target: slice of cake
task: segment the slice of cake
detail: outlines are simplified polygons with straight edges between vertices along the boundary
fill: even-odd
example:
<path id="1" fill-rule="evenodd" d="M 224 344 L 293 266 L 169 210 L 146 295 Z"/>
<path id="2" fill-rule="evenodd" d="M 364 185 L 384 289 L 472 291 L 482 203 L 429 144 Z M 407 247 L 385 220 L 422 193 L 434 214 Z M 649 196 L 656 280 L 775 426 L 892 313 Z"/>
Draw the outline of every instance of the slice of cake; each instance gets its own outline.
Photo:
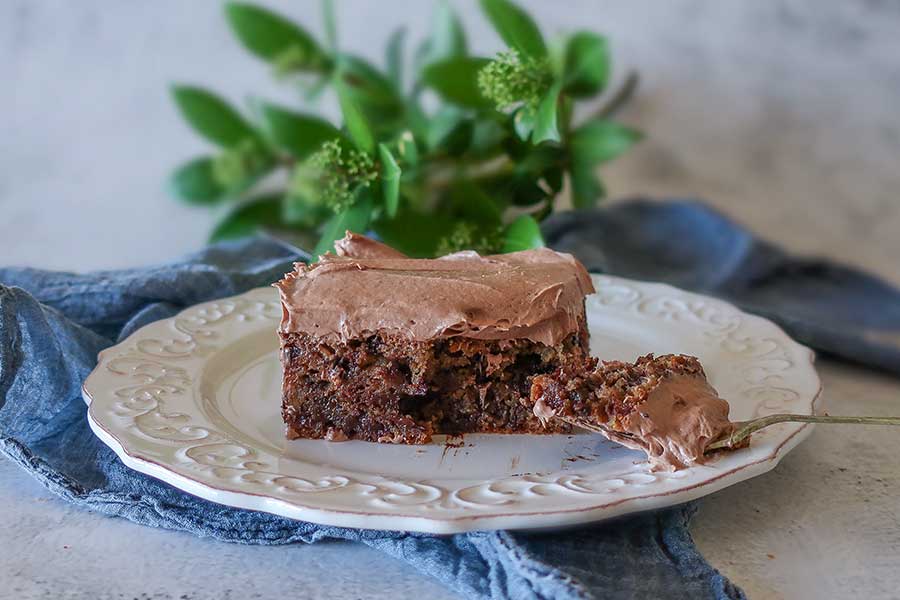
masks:
<path id="1" fill-rule="evenodd" d="M 697 358 L 683 355 L 647 355 L 632 363 L 587 359 L 580 364 L 571 362 L 548 374 L 534 377 L 530 398 L 534 414 L 549 424 L 559 421 L 574 423 L 601 433 L 610 439 L 628 447 L 645 451 L 654 468 L 673 470 L 704 462 L 707 445 L 732 433 L 734 426 L 729 419 L 729 406 L 709 384 Z"/>
<path id="2" fill-rule="evenodd" d="M 589 355 L 584 299 L 594 288 L 584 267 L 571 256 L 544 248 L 489 257 L 466 251 L 435 259 L 412 259 L 374 240 L 350 233 L 336 244 L 337 255 L 327 254 L 311 265 L 300 264 L 278 284 L 284 313 L 279 331 L 284 372 L 282 413 L 289 437 L 344 439 L 413 444 L 426 443 L 433 433 L 512 432 L 546 433 L 570 431 L 569 425 L 558 421 L 545 428 L 527 405 L 533 376 L 553 371 L 571 362 L 580 364 Z"/>

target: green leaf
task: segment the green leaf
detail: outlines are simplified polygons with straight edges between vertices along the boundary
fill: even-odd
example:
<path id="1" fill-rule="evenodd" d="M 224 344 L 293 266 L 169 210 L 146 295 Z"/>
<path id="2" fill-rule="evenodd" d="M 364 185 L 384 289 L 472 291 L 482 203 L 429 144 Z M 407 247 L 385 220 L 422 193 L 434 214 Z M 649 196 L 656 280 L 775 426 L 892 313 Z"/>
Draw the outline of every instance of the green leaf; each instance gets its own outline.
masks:
<path id="1" fill-rule="evenodd" d="M 218 222 L 210 236 L 210 242 L 215 242 L 227 239 L 231 239 L 249 236 L 257 232 L 261 227 L 276 226 L 280 223 L 280 211 L 281 197 L 273 195 L 253 199 L 238 206 Z"/>
<path id="2" fill-rule="evenodd" d="M 422 81 L 437 92 L 447 101 L 468 107 L 477 108 L 485 108 L 493 106 L 491 101 L 482 95 L 478 85 L 478 72 L 491 61 L 487 59 L 471 57 L 457 57 L 430 64 L 422 74 Z"/>
<path id="3" fill-rule="evenodd" d="M 508 188 L 512 203 L 518 206 L 531 206 L 547 200 L 547 192 L 540 186 L 538 182 L 540 178 L 536 176 L 520 176 L 514 178 Z"/>
<path id="4" fill-rule="evenodd" d="M 331 77 L 324 75 L 311 82 L 299 82 L 299 86 L 302 90 L 304 99 L 310 103 L 315 103 L 320 98 L 322 94 L 331 82 Z"/>
<path id="5" fill-rule="evenodd" d="M 474 155 L 482 158 L 500 154 L 503 150 L 502 144 L 508 138 L 508 132 L 500 123 L 495 120 L 479 119 L 474 124 L 471 151 Z"/>
<path id="6" fill-rule="evenodd" d="M 565 163 L 567 156 L 563 148 L 555 145 L 542 145 L 538 146 L 526 146 L 526 152 L 522 153 L 516 153 L 514 169 L 513 170 L 516 175 L 523 175 L 538 176 L 544 173 L 548 169 L 555 166 L 559 166 Z"/>
<path id="7" fill-rule="evenodd" d="M 212 204 L 223 198 L 226 191 L 213 175 L 213 159 L 209 157 L 202 157 L 190 161 L 177 168 L 170 177 L 169 188 L 174 196 L 190 204 Z"/>
<path id="8" fill-rule="evenodd" d="M 388 76 L 395 87 L 399 90 L 403 90 L 403 48 L 407 32 L 406 27 L 400 27 L 393 32 L 389 39 L 386 51 L 386 63 Z"/>
<path id="9" fill-rule="evenodd" d="M 600 120 L 592 120 L 573 131 L 570 141 L 570 150 L 573 162 L 586 163 L 592 165 L 609 161 L 622 154 L 643 137 L 639 131 L 610 121 Z"/>
<path id="10" fill-rule="evenodd" d="M 212 175 L 223 187 L 227 189 L 230 196 L 237 196 L 251 187 L 275 166 L 275 160 L 271 153 L 260 143 L 254 140 L 246 140 L 227 149 L 214 158 L 212 165 Z"/>
<path id="11" fill-rule="evenodd" d="M 465 55 L 467 51 L 467 41 L 461 22 L 446 0 L 442 0 L 437 6 L 432 22 L 432 27 L 426 48 L 421 59 L 423 66 L 446 59 Z"/>
<path id="12" fill-rule="evenodd" d="M 356 101 L 348 89 L 340 80 L 336 80 L 335 85 L 345 125 L 354 143 L 358 149 L 368 154 L 373 152 L 375 145 L 375 139 L 370 125 L 366 117 L 360 109 Z"/>
<path id="13" fill-rule="evenodd" d="M 284 222 L 290 225 L 301 226 L 309 228 L 317 225 L 335 214 L 330 208 L 319 203 L 310 202 L 306 199 L 295 195 L 284 197 L 281 207 L 281 217 Z"/>
<path id="14" fill-rule="evenodd" d="M 323 25 L 327 44 L 334 51 L 337 47 L 337 29 L 333 0 L 322 0 L 322 7 Z"/>
<path id="15" fill-rule="evenodd" d="M 458 125 L 451 130 L 447 136 L 440 140 L 439 145 L 449 156 L 458 157 L 466 153 L 471 145 L 474 128 L 474 124 L 472 119 L 464 119 L 458 123 Z"/>
<path id="16" fill-rule="evenodd" d="M 224 147 L 233 146 L 246 139 L 256 138 L 257 134 L 247 122 L 230 105 L 217 95 L 207 90 L 198 87 L 182 85 L 172 86 L 173 97 L 182 115 L 195 131 L 210 141 Z"/>
<path id="17" fill-rule="evenodd" d="M 465 118 L 465 114 L 461 110 L 454 106 L 444 106 L 439 109 L 428 121 L 425 133 L 425 140 L 426 147 L 430 150 L 436 149 Z"/>
<path id="18" fill-rule="evenodd" d="M 235 34 L 247 50 L 270 63 L 287 65 L 300 70 L 322 70 L 328 63 L 327 57 L 309 33 L 280 15 L 258 6 L 250 4 L 232 2 L 225 5 L 226 16 Z"/>
<path id="19" fill-rule="evenodd" d="M 569 149 L 571 161 L 570 172 L 573 205 L 577 208 L 584 208 L 594 206 L 598 200 L 605 196 L 605 189 L 596 175 L 596 165 L 612 160 L 626 151 L 643 136 L 638 131 L 613 122 L 601 120 L 593 120 L 575 130 L 569 141 Z"/>
<path id="20" fill-rule="evenodd" d="M 430 39 L 430 55 L 435 60 L 467 54 L 467 40 L 461 22 L 446 0 L 440 1 L 435 12 Z"/>
<path id="21" fill-rule="evenodd" d="M 547 193 L 539 184 L 541 176 L 527 173 L 515 174 L 504 173 L 490 178 L 480 178 L 478 182 L 490 197 L 501 206 L 512 204 L 518 206 L 531 206 L 547 200 Z"/>
<path id="22" fill-rule="evenodd" d="M 506 253 L 544 247 L 545 245 L 538 222 L 534 218 L 529 215 L 522 215 L 513 221 L 506 229 L 504 233 L 504 240 L 501 252 Z"/>
<path id="23" fill-rule="evenodd" d="M 452 106 L 444 106 L 429 120 L 425 138 L 428 149 L 434 150 L 439 148 L 451 155 L 458 155 L 464 153 L 471 142 L 473 130 L 473 123 L 462 111 Z"/>
<path id="24" fill-rule="evenodd" d="M 272 104 L 262 103 L 260 110 L 261 118 L 266 132 L 275 144 L 290 152 L 294 158 L 301 159 L 316 151 L 324 142 L 341 136 L 340 131 L 330 123 L 318 117 L 299 113 Z"/>
<path id="25" fill-rule="evenodd" d="M 539 29 L 531 17 L 523 10 L 508 0 L 481 0 L 482 9 L 500 36 L 507 45 L 527 55 L 537 58 L 544 58 L 547 54 L 547 49 Z"/>
<path id="26" fill-rule="evenodd" d="M 454 221 L 410 210 L 399 211 L 395 218 L 389 219 L 381 219 L 373 224 L 374 230 L 385 243 L 411 257 L 434 257 L 440 240 L 451 232 Z"/>
<path id="27" fill-rule="evenodd" d="M 595 169 L 592 165 L 586 164 L 577 164 L 572 166 L 570 176 L 572 195 L 572 202 L 574 207 L 579 209 L 588 208 L 595 206 L 599 200 L 606 196 L 606 192 L 604 186 L 595 173 Z"/>
<path id="28" fill-rule="evenodd" d="M 562 131 L 570 131 L 572 118 L 574 113 L 574 106 L 575 102 L 572 97 L 569 96 L 561 92 L 558 104 L 558 117 L 559 129 Z"/>
<path id="29" fill-rule="evenodd" d="M 393 217 L 396 215 L 399 203 L 399 187 L 401 171 L 389 149 L 383 144 L 379 144 L 379 151 L 382 167 L 381 177 L 382 181 L 382 187 L 384 196 L 385 210 L 389 217 Z"/>
<path id="30" fill-rule="evenodd" d="M 470 180 L 463 179 L 454 181 L 450 188 L 448 196 L 449 204 L 449 211 L 451 216 L 476 222 L 484 226 L 499 226 L 502 221 L 502 211 L 497 202 L 480 187 Z"/>
<path id="31" fill-rule="evenodd" d="M 339 77 L 344 86 L 363 110 L 377 110 L 383 113 L 394 113 L 398 115 L 402 113 L 403 101 L 391 80 L 365 59 L 350 54 L 343 54 L 338 57 L 339 67 Z"/>
<path id="32" fill-rule="evenodd" d="M 371 191 L 366 187 L 361 187 L 356 192 L 357 196 L 356 200 L 352 206 L 343 212 L 336 214 L 326 222 L 323 232 L 313 252 L 313 256 L 320 256 L 329 251 L 334 251 L 334 241 L 342 238 L 347 230 L 364 234 L 369 224 L 373 206 Z"/>
<path id="33" fill-rule="evenodd" d="M 424 137 L 427 131 L 429 118 L 419 103 L 418 99 L 415 95 L 408 99 L 405 106 L 404 119 L 404 124 L 400 125 L 400 129 L 408 131 L 414 136 L 417 141 L 421 141 Z"/>
<path id="34" fill-rule="evenodd" d="M 535 120 L 532 140 L 535 145 L 545 141 L 560 142 L 560 136 L 557 123 L 558 113 L 557 107 L 561 86 L 557 81 L 548 91 L 542 99 L 538 107 Z"/>
<path id="35" fill-rule="evenodd" d="M 566 92 L 573 96 L 581 97 L 594 95 L 604 89 L 608 80 L 610 69 L 610 60 L 607 42 L 605 38 L 590 32 L 579 32 L 569 38 L 565 50 L 564 79 Z"/>

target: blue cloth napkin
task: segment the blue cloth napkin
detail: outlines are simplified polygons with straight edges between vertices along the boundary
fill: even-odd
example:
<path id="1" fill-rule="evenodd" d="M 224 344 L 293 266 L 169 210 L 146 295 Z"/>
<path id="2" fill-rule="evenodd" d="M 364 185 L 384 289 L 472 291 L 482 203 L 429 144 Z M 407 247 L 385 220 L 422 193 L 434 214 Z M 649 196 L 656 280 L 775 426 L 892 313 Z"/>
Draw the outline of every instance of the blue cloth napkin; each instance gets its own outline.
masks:
<path id="1" fill-rule="evenodd" d="M 697 202 L 631 199 L 600 210 L 558 213 L 545 222 L 544 236 L 554 249 L 574 253 L 591 271 L 609 273 L 630 278 L 665 282 L 682 288 L 722 297 L 749 311 L 774 320 L 799 341 L 827 355 L 900 375 L 900 290 L 868 274 L 827 260 L 797 258 L 762 240 L 719 213 Z"/>
<path id="2" fill-rule="evenodd" d="M 403 560 L 469 598 L 744 598 L 741 591 L 707 564 L 695 547 L 687 529 L 693 505 L 620 519 L 603 525 L 553 533 L 480 532 L 447 537 L 326 527 L 206 502 L 123 466 L 111 450 L 94 437 L 86 422 L 79 386 L 96 362 L 96 353 L 151 321 L 170 316 L 193 304 L 268 284 L 289 270 L 298 252 L 272 239 L 258 239 L 218 244 L 176 263 L 147 269 L 79 275 L 22 268 L 0 269 L 0 450 L 60 496 L 83 507 L 153 526 L 185 531 L 225 541 L 252 544 L 311 543 L 328 538 L 358 541 Z M 867 332 L 900 331 L 900 293 L 870 277 L 829 263 L 793 260 L 700 204 L 634 201 L 586 213 L 557 215 L 547 224 L 546 235 L 555 248 L 573 251 L 593 269 L 638 278 L 664 280 L 684 287 L 721 294 L 750 309 L 776 318 L 798 337 L 828 352 L 884 368 L 900 370 L 897 347 Z"/>

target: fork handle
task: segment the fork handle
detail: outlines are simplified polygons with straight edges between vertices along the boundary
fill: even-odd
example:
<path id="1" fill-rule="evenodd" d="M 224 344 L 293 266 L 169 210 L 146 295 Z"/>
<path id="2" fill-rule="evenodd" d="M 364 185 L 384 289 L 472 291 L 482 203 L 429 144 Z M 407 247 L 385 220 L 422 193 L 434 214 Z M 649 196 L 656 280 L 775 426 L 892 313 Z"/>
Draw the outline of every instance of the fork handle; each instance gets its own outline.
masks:
<path id="1" fill-rule="evenodd" d="M 747 421 L 735 422 L 735 427 L 731 435 L 714 442 L 707 447 L 707 451 L 734 448 L 755 432 L 761 429 L 777 423 L 788 422 L 831 424 L 861 424 L 884 425 L 900 425 L 900 417 L 845 416 L 817 415 L 785 414 L 780 413 L 770 415 Z"/>

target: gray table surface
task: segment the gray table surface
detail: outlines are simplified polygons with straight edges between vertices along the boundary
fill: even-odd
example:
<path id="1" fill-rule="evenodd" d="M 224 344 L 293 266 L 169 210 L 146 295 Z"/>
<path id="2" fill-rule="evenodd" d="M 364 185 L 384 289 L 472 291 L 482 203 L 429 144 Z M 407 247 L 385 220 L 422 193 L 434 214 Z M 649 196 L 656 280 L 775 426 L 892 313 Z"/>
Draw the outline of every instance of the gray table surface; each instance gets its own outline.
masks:
<path id="1" fill-rule="evenodd" d="M 640 94 L 621 119 L 642 126 L 650 135 L 640 148 L 604 171 L 612 193 L 701 196 L 757 231 L 795 251 L 829 256 L 869 269 L 900 285 L 900 119 L 900 12 L 896 3 L 857 1 L 830 3 L 800 0 L 747 3 L 689 0 L 598 3 L 586 0 L 548 3 L 525 1 L 551 32 L 587 26 L 611 34 L 620 77 L 623 65 L 638 66 L 644 79 Z M 161 184 L 170 167 L 205 148 L 177 119 L 165 94 L 167 81 L 195 81 L 213 86 L 237 101 L 253 93 L 289 101 L 295 94 L 270 82 L 264 68 L 237 48 L 221 22 L 219 2 L 112 3 L 93 0 L 71 3 L 10 0 L 0 5 L 0 79 L 5 85 L 0 108 L 0 263 L 80 270 L 131 266 L 166 260 L 200 245 L 213 217 L 168 201 Z M 360 546 L 342 543 L 274 548 L 234 546 L 156 530 L 76 510 L 56 499 L 6 461 L 0 462 L 0 597 L 23 598 L 397 598 L 414 594 L 438 600 L 453 595 L 407 566 Z M 900 433 L 886 428 L 820 427 L 772 472 L 704 499 L 692 530 L 707 558 L 755 598 L 894 598 L 900 583 Z M 900 414 L 900 380 L 835 363 L 821 363 L 825 408 L 834 414 Z M 425 30 L 429 11 L 427 3 L 339 1 L 343 43 L 373 56 L 401 11 L 413 34 Z M 455 2 L 471 29 L 474 49 L 486 53 L 498 47 L 471 0 Z M 309 22 L 318 2 L 269 2 Z"/>

